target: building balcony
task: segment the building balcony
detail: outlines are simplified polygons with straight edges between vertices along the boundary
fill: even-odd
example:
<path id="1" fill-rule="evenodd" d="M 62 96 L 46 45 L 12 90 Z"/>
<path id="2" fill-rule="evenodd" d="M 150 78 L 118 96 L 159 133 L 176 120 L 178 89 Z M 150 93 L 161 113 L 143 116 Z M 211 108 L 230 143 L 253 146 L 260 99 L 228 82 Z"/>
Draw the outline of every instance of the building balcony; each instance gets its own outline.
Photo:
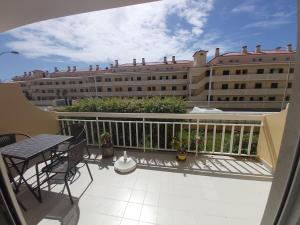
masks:
<path id="1" fill-rule="evenodd" d="M 88 161 L 94 180 L 91 184 L 85 167 L 78 168 L 79 172 L 69 180 L 72 194 L 76 204 L 71 205 L 64 185 L 54 180 L 50 188 L 45 184 L 42 190 L 43 203 L 39 203 L 28 191 L 24 190 L 18 198 L 28 210 L 22 212 L 29 225 L 64 224 L 98 224 L 149 224 L 156 225 L 171 224 L 175 225 L 190 224 L 244 224 L 259 225 L 265 207 L 272 181 L 272 172 L 276 166 L 287 110 L 277 113 L 239 113 L 205 114 L 153 114 L 113 113 L 80 113 L 44 112 L 33 106 L 26 100 L 18 86 L 14 84 L 1 84 L 0 104 L 8 106 L 1 113 L 1 133 L 20 132 L 35 135 L 42 133 L 57 134 L 62 130 L 64 135 L 69 135 L 68 125 L 75 123 L 84 123 L 88 146 L 92 154 Z M 137 169 L 130 174 L 120 175 L 114 171 L 113 164 L 121 155 L 124 150 L 137 162 Z M 116 155 L 110 159 L 102 159 L 99 135 L 106 131 L 111 133 Z M 188 154 L 187 162 L 180 162 L 175 159 L 176 153 L 170 144 L 173 136 L 178 136 L 181 143 L 186 138 Z M 30 168 L 24 176 L 29 177 L 34 174 L 34 168 Z"/>

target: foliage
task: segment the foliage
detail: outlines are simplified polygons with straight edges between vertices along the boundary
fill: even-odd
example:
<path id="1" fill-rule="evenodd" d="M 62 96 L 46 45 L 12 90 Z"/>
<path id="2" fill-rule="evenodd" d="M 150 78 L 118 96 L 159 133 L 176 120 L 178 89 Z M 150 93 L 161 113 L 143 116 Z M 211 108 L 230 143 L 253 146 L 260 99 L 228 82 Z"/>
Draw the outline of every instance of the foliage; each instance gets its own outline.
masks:
<path id="1" fill-rule="evenodd" d="M 68 106 L 60 111 L 73 112 L 106 112 L 129 113 L 186 113 L 186 102 L 181 99 L 173 97 L 167 97 L 163 99 L 156 97 L 152 98 L 138 99 L 132 99 L 126 98 L 128 99 L 115 98 L 95 99 L 89 98 L 91 99 L 85 99 L 81 100 L 77 103 L 71 106 Z"/>
<path id="2" fill-rule="evenodd" d="M 102 133 L 100 137 L 101 143 L 103 147 L 108 147 L 112 146 L 112 137 L 110 133 L 106 132 Z"/>

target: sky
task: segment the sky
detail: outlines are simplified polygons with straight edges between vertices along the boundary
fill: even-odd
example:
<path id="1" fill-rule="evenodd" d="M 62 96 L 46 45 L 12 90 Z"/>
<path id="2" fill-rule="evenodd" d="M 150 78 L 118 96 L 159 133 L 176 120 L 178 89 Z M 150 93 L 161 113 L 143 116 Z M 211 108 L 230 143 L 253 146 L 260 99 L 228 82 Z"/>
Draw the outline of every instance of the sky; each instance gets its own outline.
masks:
<path id="1" fill-rule="evenodd" d="M 215 47 L 219 47 L 222 53 L 229 51 L 240 51 L 242 45 L 247 45 L 249 50 L 253 50 L 257 44 L 261 44 L 263 49 L 273 49 L 280 46 L 285 47 L 287 43 L 291 43 L 295 48 L 296 44 L 296 0 L 165 0 L 161 1 L 87 13 L 49 20 L 20 27 L 0 34 L 0 52 L 7 51 L 19 51 L 20 55 L 7 54 L 0 56 L 0 81 L 7 81 L 14 76 L 37 69 L 53 71 L 54 67 L 64 70 L 69 66 L 76 66 L 80 69 L 87 69 L 89 65 L 99 65 L 103 67 L 110 65 L 115 59 L 119 59 L 119 64 L 131 62 L 134 57 L 139 63 L 143 57 L 149 62 L 162 60 L 165 55 L 169 58 L 173 55 L 178 59 L 192 60 L 192 56 L 195 51 L 202 49 L 208 51 L 208 57 L 213 57 Z"/>

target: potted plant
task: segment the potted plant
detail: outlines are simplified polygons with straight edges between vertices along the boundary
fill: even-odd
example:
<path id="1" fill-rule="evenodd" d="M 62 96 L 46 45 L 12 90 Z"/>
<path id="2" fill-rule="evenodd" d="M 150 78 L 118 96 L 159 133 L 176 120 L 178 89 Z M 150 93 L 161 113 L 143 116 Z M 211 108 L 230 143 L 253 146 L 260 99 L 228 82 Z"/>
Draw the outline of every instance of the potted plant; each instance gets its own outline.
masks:
<path id="1" fill-rule="evenodd" d="M 173 148 L 177 150 L 177 156 L 176 156 L 178 160 L 183 161 L 185 161 L 187 156 L 187 152 L 186 148 L 187 146 L 183 139 L 181 145 L 180 142 L 178 138 L 177 137 L 173 137 L 172 142 L 171 144 Z"/>
<path id="2" fill-rule="evenodd" d="M 100 139 L 101 143 L 102 155 L 104 157 L 110 157 L 114 155 L 113 145 L 112 140 L 111 134 L 107 132 L 105 132 L 101 134 Z"/>

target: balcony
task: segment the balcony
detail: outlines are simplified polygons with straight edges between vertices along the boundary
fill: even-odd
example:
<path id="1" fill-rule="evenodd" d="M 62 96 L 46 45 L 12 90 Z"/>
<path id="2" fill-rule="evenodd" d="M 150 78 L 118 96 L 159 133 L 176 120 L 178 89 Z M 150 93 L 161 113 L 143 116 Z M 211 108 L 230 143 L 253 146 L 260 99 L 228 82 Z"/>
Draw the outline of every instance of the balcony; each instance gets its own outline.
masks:
<path id="1" fill-rule="evenodd" d="M 1 84 L 0 104 L 7 106 L 1 113 L 1 133 L 18 131 L 32 135 L 43 133 L 55 134 L 72 123 L 83 123 L 92 155 L 88 162 L 94 178 L 91 184 L 85 167 L 79 168 L 79 173 L 69 181 L 72 194 L 76 200 L 74 205 L 71 205 L 63 183 L 53 182 L 50 190 L 46 184 L 42 190 L 43 202 L 39 204 L 29 192 L 24 190 L 18 198 L 25 206 L 24 216 L 29 225 L 60 224 L 95 224 L 95 220 L 100 224 L 146 224 L 159 225 L 170 224 L 174 225 L 191 224 L 259 224 L 265 207 L 272 181 L 272 172 L 276 166 L 287 110 L 277 113 L 268 114 L 258 113 L 191 114 L 148 114 L 104 113 L 66 113 L 44 112 L 34 107 L 26 100 L 18 86 L 14 84 Z M 130 174 L 122 175 L 115 172 L 113 168 L 114 161 L 119 158 L 123 150 L 127 150 L 129 156 L 133 157 L 138 164 L 137 169 Z M 104 131 L 111 132 L 116 153 L 113 159 L 102 159 L 99 136 Z M 179 136 L 181 143 L 185 137 L 188 142 L 188 158 L 186 162 L 177 162 L 174 150 L 170 144 L 173 136 Z M 24 176 L 29 177 L 35 172 L 31 167 Z M 71 131 L 63 129 L 66 136 Z"/>
<path id="2" fill-rule="evenodd" d="M 62 193 L 64 185 L 57 183 L 52 184 L 50 192 L 46 186 L 42 193 L 43 199 L 43 204 L 38 203 L 29 192 L 25 192 L 19 199 L 29 209 L 25 214 L 28 225 L 65 224 L 92 225 L 96 224 L 132 224 L 165 225 L 169 224 L 178 225 L 187 224 L 191 225 L 202 224 L 229 224 L 234 225 L 241 224 L 258 225 L 262 216 L 272 181 L 272 176 L 269 170 L 260 163 L 254 160 L 235 159 L 227 156 L 196 156 L 190 155 L 188 161 L 184 163 L 178 163 L 173 154 L 165 152 L 152 152 L 130 151 L 129 156 L 133 157 L 138 163 L 138 167 L 132 174 L 120 175 L 113 170 L 113 161 L 121 155 L 119 151 L 113 160 L 102 160 L 98 148 L 92 148 L 92 158 L 89 163 L 94 180 L 91 184 L 86 168 L 81 168 L 78 176 L 74 177 L 70 186 L 72 194 L 76 200 L 75 204 L 71 205 L 65 189 Z"/>

